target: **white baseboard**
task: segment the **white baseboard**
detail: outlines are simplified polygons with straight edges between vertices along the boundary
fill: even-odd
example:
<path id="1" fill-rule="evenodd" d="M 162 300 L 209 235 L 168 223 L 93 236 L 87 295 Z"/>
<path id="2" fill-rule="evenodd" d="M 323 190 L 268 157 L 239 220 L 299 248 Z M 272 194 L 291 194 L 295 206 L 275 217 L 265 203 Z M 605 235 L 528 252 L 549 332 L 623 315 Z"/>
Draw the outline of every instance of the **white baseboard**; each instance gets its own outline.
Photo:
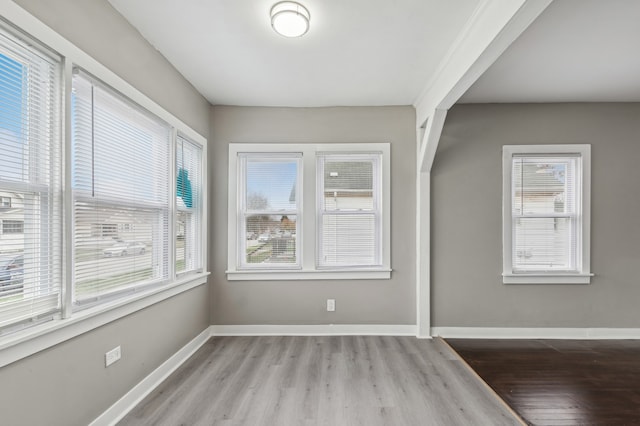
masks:
<path id="1" fill-rule="evenodd" d="M 465 327 L 432 327 L 431 332 L 432 336 L 439 336 L 445 338 L 471 338 L 486 339 L 490 338 L 515 339 L 576 339 L 580 340 L 615 339 L 640 339 L 640 328 L 525 328 L 519 328 Z"/>
<path id="2" fill-rule="evenodd" d="M 212 336 L 260 336 L 283 335 L 296 335 L 300 336 L 309 335 L 382 335 L 405 336 L 416 336 L 416 325 L 401 325 L 369 324 L 328 324 L 326 325 L 212 325 L 210 328 Z"/>
<path id="3" fill-rule="evenodd" d="M 92 422 L 90 426 L 114 425 L 119 421 L 144 398 L 150 393 L 172 373 L 179 367 L 210 338 L 210 330 L 208 327 L 152 372 Z"/>

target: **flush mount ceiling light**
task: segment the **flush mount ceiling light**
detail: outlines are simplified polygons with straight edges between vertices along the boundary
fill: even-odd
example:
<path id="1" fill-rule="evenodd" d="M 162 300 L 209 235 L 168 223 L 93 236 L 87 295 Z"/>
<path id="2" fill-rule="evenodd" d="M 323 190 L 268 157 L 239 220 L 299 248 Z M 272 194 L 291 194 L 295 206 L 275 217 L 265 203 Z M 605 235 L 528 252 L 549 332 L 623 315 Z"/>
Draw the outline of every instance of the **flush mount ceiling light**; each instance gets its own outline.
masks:
<path id="1" fill-rule="evenodd" d="M 299 37 L 305 34 L 309 29 L 310 13 L 305 7 L 298 3 L 293 1 L 283 1 L 277 3 L 272 7 L 270 12 L 271 20 L 271 24 L 274 30 L 279 34 L 286 37 Z"/>

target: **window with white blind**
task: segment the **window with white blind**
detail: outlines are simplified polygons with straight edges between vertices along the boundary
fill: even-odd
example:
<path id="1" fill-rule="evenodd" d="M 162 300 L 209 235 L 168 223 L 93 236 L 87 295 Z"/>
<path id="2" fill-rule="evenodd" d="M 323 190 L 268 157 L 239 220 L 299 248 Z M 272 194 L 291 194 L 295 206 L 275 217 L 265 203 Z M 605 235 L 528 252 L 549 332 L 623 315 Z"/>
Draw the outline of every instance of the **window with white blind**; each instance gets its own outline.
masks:
<path id="1" fill-rule="evenodd" d="M 52 53 L 38 47 L 37 43 L 5 29 L 0 29 L 0 264 L 0 334 L 51 317 L 61 309 L 61 239 L 62 225 L 60 109 L 61 99 L 60 90 L 61 60 Z"/>
<path id="2" fill-rule="evenodd" d="M 590 278 L 589 253 L 589 195 L 590 145 L 541 145 L 537 146 L 504 146 L 503 151 L 504 195 L 503 231 L 504 239 L 504 283 L 588 283 Z"/>
<path id="3" fill-rule="evenodd" d="M 72 118 L 72 143 L 73 161 L 72 168 L 74 269 L 73 274 L 74 291 L 73 296 L 76 305 L 90 304 L 126 292 L 135 291 L 141 287 L 166 281 L 169 277 L 169 216 L 170 126 L 76 67 L 73 77 Z"/>
<path id="4" fill-rule="evenodd" d="M 205 283 L 206 233 L 206 139 L 152 100 L 18 6 L 9 1 L 2 9 L 0 23 L 0 367 L 194 288 Z M 37 33 L 40 41 L 28 36 Z"/>
<path id="5" fill-rule="evenodd" d="M 387 143 L 357 144 L 336 144 L 230 144 L 229 157 L 229 192 L 228 279 L 233 280 L 341 279 L 388 279 L 390 275 L 390 149 Z"/>
<path id="6" fill-rule="evenodd" d="M 200 270 L 202 266 L 201 246 L 202 242 L 202 218 L 201 214 L 202 194 L 202 147 L 179 134 L 176 149 L 176 217 L 175 228 L 176 272 L 181 273 Z"/>
<path id="7" fill-rule="evenodd" d="M 317 220 L 318 234 L 318 249 L 317 264 L 319 268 L 345 267 L 380 266 L 382 253 L 381 240 L 381 197 L 380 154 L 321 154 L 317 155 L 317 196 L 318 216 Z"/>

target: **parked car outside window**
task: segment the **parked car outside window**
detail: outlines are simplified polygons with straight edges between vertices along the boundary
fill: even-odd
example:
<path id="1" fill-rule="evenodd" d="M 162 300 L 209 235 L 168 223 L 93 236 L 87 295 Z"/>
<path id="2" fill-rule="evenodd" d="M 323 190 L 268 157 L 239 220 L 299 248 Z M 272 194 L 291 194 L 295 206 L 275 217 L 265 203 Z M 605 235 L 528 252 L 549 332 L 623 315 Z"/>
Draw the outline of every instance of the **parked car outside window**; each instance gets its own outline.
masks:
<path id="1" fill-rule="evenodd" d="M 119 242 L 104 250 L 103 253 L 104 257 L 122 256 L 141 254 L 144 254 L 146 250 L 145 244 L 138 242 Z"/>
<path id="2" fill-rule="evenodd" d="M 21 290 L 23 286 L 24 274 L 24 255 L 20 253 L 21 254 L 9 255 L 4 255 L 0 256 L 0 296 L 10 292 L 13 293 Z"/>

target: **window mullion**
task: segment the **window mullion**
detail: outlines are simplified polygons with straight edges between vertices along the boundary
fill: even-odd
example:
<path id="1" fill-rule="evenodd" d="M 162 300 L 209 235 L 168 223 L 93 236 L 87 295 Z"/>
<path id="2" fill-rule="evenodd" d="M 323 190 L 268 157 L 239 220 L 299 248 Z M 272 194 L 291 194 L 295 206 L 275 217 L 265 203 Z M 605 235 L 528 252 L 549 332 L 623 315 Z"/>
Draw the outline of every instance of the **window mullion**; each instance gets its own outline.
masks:
<path id="1" fill-rule="evenodd" d="M 177 129 L 173 126 L 170 131 L 169 144 L 169 168 L 168 179 L 169 199 L 168 206 L 169 210 L 168 217 L 168 275 L 172 281 L 176 276 L 176 224 L 177 217 L 176 194 L 177 190 L 176 185 L 176 166 Z"/>
<path id="2" fill-rule="evenodd" d="M 64 118 L 62 131 L 64 136 L 63 141 L 64 198 L 63 213 L 64 220 L 63 227 L 63 265 L 64 263 L 63 277 L 62 318 L 69 318 L 72 313 L 73 298 L 74 290 L 73 286 L 74 282 L 74 258 L 73 253 L 74 217 L 72 185 L 72 164 L 73 160 L 72 143 L 72 87 L 73 65 L 70 61 L 65 59 L 62 78 L 63 84 L 63 104 Z"/>

